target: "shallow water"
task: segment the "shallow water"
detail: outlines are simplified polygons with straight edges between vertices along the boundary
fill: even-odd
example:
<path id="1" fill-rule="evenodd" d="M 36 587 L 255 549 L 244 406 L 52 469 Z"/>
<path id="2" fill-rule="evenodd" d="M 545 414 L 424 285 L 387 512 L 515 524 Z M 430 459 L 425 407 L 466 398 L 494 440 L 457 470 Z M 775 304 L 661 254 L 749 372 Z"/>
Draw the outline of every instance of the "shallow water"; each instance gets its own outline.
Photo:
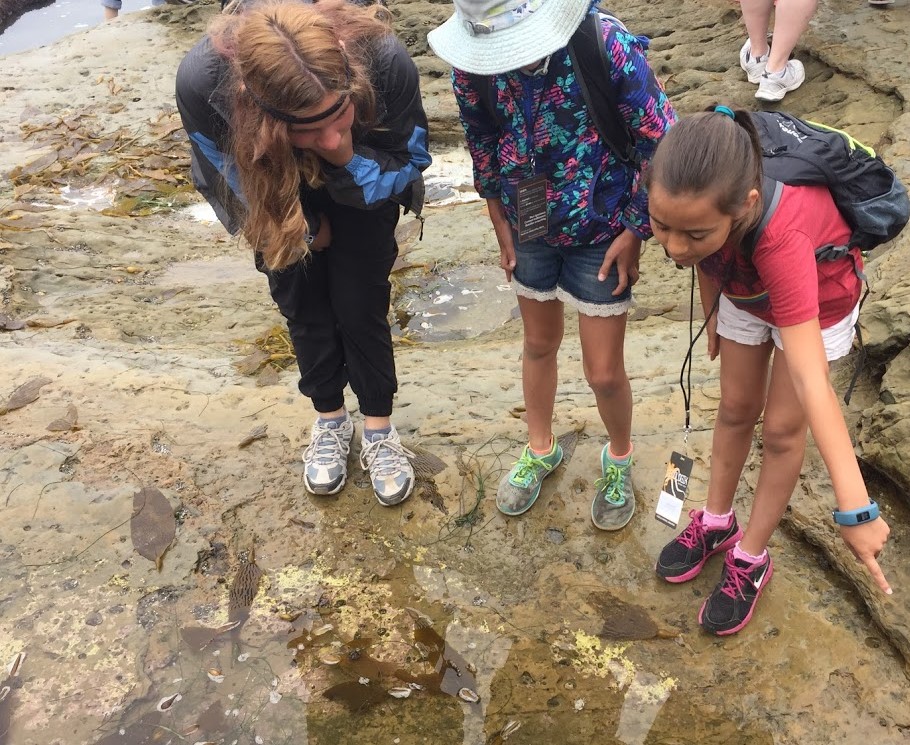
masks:
<path id="1" fill-rule="evenodd" d="M 476 266 L 455 267 L 423 275 L 409 275 L 405 282 L 406 289 L 397 299 L 395 311 L 401 329 L 406 330 L 411 337 L 425 341 L 444 341 L 477 337 L 498 327 L 513 318 L 518 309 L 513 289 L 505 281 L 500 267 Z"/>
<path id="2" fill-rule="evenodd" d="M 104 10 L 99 0 L 56 0 L 47 6 L 31 10 L 27 12 L 0 34 L 0 56 L 15 53 L 48 45 L 70 34 L 87 29 L 104 21 Z M 164 0 L 125 0 L 120 13 L 124 14 L 150 8 L 154 5 L 163 4 Z"/>

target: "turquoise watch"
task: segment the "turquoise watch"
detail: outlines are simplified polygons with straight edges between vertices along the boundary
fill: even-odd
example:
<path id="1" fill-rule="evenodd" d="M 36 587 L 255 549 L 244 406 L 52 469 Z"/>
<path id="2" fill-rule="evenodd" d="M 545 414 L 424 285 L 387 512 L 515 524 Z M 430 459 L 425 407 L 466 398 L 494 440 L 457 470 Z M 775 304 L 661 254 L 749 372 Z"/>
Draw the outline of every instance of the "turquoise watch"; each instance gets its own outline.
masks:
<path id="1" fill-rule="evenodd" d="M 869 505 L 852 510 L 846 511 L 833 510 L 832 515 L 834 520 L 838 525 L 849 526 L 854 526 L 869 522 L 878 518 L 880 514 L 879 507 L 875 501 L 870 500 Z"/>

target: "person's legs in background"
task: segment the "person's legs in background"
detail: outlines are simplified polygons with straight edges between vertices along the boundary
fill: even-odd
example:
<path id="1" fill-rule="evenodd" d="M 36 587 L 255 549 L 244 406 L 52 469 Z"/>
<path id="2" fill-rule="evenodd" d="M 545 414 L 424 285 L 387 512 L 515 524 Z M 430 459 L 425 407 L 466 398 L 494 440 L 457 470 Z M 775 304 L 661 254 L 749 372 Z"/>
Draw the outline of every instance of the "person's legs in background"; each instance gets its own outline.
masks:
<path id="1" fill-rule="evenodd" d="M 101 4 L 104 9 L 104 17 L 107 22 L 117 17 L 122 6 L 122 0 L 101 0 Z"/>
<path id="2" fill-rule="evenodd" d="M 799 39 L 806 30 L 817 6 L 817 0 L 778 0 L 776 5 L 770 0 L 741 0 L 743 18 L 749 38 L 740 51 L 740 63 L 750 82 L 760 84 L 755 98 L 768 101 L 779 101 L 789 92 L 799 87 L 805 81 L 805 69 L 799 60 L 789 58 Z M 773 36 L 773 44 L 769 47 L 767 37 L 772 9 L 775 17 Z"/>

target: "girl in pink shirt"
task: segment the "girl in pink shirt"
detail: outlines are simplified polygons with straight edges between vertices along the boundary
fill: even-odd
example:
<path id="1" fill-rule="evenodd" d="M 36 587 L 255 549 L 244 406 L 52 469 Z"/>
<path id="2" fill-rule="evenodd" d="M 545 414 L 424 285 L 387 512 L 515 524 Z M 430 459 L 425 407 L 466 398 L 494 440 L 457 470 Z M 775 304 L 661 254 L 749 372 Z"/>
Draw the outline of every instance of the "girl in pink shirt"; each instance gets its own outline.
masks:
<path id="1" fill-rule="evenodd" d="M 659 145 L 646 178 L 653 235 L 677 264 L 696 267 L 705 314 L 710 359 L 720 355 L 721 397 L 714 430 L 706 509 L 692 512 L 689 526 L 662 550 L 655 571 L 668 582 L 684 582 L 698 575 L 711 554 L 726 553 L 721 580 L 699 610 L 699 624 L 716 635 L 734 634 L 747 624 L 774 568 L 766 547 L 785 510 L 799 476 L 809 427 L 831 477 L 837 509 L 834 515 L 847 546 L 864 563 L 882 592 L 892 593 L 877 560 L 890 530 L 869 498 L 837 397 L 829 381 L 828 363 L 850 353 L 861 286 L 855 270 L 861 266 L 860 253 L 832 262 L 816 263 L 814 250 L 823 244 L 846 245 L 851 232 L 825 186 L 784 187 L 780 204 L 752 252 L 743 239 L 762 217 L 762 149 L 749 113 L 718 106 L 712 111 L 688 117 L 674 126 Z M 748 524 L 741 530 L 733 510 L 733 500 L 759 417 L 763 417 L 763 459 Z"/>

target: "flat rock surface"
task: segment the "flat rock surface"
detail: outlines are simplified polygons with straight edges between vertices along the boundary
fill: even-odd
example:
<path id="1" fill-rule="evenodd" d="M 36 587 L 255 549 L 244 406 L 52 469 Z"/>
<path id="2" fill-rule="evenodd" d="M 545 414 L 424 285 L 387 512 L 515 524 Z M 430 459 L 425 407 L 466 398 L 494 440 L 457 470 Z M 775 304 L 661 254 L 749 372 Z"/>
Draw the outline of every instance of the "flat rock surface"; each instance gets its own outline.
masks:
<path id="1" fill-rule="evenodd" d="M 830 522 L 831 486 L 813 447 L 785 523 L 771 541 L 776 573 L 747 629 L 720 640 L 701 633 L 695 615 L 720 575 L 719 559 L 688 585 L 670 586 L 654 577 L 653 560 L 674 532 L 652 519 L 669 452 L 685 448 L 695 460 L 691 508 L 704 497 L 719 375 L 698 341 L 692 373 L 692 433 L 684 442 L 680 368 L 688 344 L 689 278 L 648 245 L 625 348 L 635 403 L 637 516 L 616 535 L 597 532 L 588 515 L 605 435 L 583 374 L 575 320 L 568 314 L 554 427 L 572 453 L 526 516 L 508 520 L 494 509 L 495 486 L 522 447 L 521 332 L 483 205 L 473 197 L 445 66 L 426 52 L 425 32 L 448 15 L 449 3 L 392 1 L 398 30 L 418 60 L 434 134 L 436 203 L 430 207 L 422 243 L 406 217 L 402 225 L 402 265 L 395 275 L 396 356 L 400 382 L 395 420 L 406 444 L 418 450 L 420 479 L 412 498 L 398 509 L 380 508 L 353 454 L 348 484 L 337 497 L 315 498 L 304 492 L 300 457 L 314 416 L 297 392 L 294 367 L 267 378 L 244 374 L 257 340 L 282 323 L 245 246 L 198 216 L 199 198 L 186 188 L 187 151 L 172 99 L 175 66 L 217 9 L 210 3 L 137 13 L 37 50 L 0 58 L 5 100 L 0 113 L 0 208 L 0 402 L 12 409 L 0 419 L 0 661 L 15 663 L 0 695 L 0 743 L 88 743 L 532 743 L 896 745 L 910 738 L 907 502 L 886 480 L 873 481 L 895 533 L 881 560 L 896 594 L 881 597 L 842 546 Z M 786 98 L 787 110 L 850 129 L 910 177 L 910 68 L 906 65 L 910 11 L 905 0 L 883 11 L 845 0 L 825 0 L 797 53 L 807 66 L 808 82 Z M 873 356 L 847 414 L 865 460 L 907 485 L 908 336 L 905 238 L 871 264 L 872 294 L 862 315 Z M 683 113 L 719 100 L 756 105 L 736 59 L 743 37 L 737 7 L 721 1 L 613 5 L 633 30 L 653 37 L 650 60 Z M 133 496 L 154 486 L 174 510 L 137 524 Z M 741 483 L 739 513 L 745 517 L 761 456 L 758 442 Z M 13 408 L 17 388 L 40 378 L 36 399 Z M 840 389 L 849 378 L 851 359 L 835 376 Z"/>

